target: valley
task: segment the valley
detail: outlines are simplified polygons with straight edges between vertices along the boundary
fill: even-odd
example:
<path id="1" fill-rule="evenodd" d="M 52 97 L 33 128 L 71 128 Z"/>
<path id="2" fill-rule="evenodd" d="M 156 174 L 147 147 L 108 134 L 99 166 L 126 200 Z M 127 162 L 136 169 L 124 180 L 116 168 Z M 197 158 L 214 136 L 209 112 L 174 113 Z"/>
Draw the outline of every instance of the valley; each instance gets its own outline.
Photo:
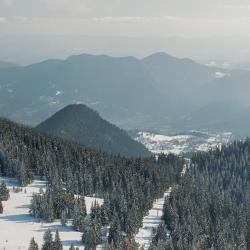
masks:
<path id="1" fill-rule="evenodd" d="M 189 157 L 191 155 L 195 152 L 200 151 L 206 151 L 211 150 L 222 145 L 226 145 L 232 141 L 234 137 L 233 137 L 232 133 L 228 132 L 220 133 L 213 133 L 197 131 L 192 131 L 184 133 L 175 135 L 167 135 L 159 134 L 151 132 L 138 132 L 134 137 L 135 140 L 143 144 L 149 150 L 155 154 L 160 154 L 162 153 L 167 154 L 171 153 L 175 154 Z"/>

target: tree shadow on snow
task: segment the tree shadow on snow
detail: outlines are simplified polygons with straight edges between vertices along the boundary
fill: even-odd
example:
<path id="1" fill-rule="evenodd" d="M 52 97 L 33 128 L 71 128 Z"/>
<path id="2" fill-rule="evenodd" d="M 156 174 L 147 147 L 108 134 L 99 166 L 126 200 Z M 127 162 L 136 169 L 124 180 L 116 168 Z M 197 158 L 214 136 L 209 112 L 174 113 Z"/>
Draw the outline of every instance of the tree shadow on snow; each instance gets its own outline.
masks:
<path id="1" fill-rule="evenodd" d="M 12 221 L 17 223 L 32 222 L 34 221 L 34 218 L 29 215 L 25 214 L 19 214 L 15 215 L 10 215 L 2 216 L 0 217 L 0 221 L 3 220 L 8 221 Z"/>

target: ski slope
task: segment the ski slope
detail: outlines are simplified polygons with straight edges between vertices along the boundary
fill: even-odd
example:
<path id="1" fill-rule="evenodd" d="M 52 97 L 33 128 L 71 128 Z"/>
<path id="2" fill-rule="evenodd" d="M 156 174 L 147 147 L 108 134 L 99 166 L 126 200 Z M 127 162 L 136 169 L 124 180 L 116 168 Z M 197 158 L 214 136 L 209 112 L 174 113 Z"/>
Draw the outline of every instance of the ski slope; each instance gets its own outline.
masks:
<path id="1" fill-rule="evenodd" d="M 154 235 L 154 231 L 157 229 L 160 224 L 164 222 L 162 219 L 164 203 L 166 197 L 169 197 L 172 189 L 172 187 L 170 187 L 164 194 L 162 198 L 156 200 L 153 205 L 152 209 L 150 210 L 149 211 L 148 215 L 143 218 L 143 225 L 139 230 L 139 231 L 135 237 L 135 241 L 142 247 L 146 250 L 149 248 L 152 241 Z M 190 166 L 190 159 L 185 158 L 185 163 L 183 169 L 181 173 L 181 177 L 185 175 Z"/>
<path id="2" fill-rule="evenodd" d="M 156 200 L 151 210 L 150 209 L 148 215 L 143 218 L 143 225 L 139 230 L 139 231 L 135 237 L 136 242 L 146 250 L 148 249 L 152 241 L 154 234 L 154 230 L 158 229 L 157 228 L 163 221 L 161 218 L 163 214 L 163 209 L 165 198 L 169 196 L 171 192 L 171 188 L 170 188 L 163 194 L 165 195 L 161 198 Z"/>
<path id="3" fill-rule="evenodd" d="M 18 187 L 17 183 L 15 179 L 5 178 L 0 177 L 0 184 L 3 180 L 10 190 L 10 199 L 3 203 L 4 209 L 4 213 L 0 215 L 0 250 L 27 250 L 31 237 L 34 237 L 40 248 L 43 242 L 43 234 L 49 228 L 54 234 L 56 230 L 58 230 L 63 244 L 63 248 L 68 250 L 72 242 L 75 246 L 79 246 L 81 250 L 84 248 L 81 242 L 82 233 L 73 231 L 70 226 L 65 227 L 61 225 L 60 221 L 56 221 L 52 223 L 47 223 L 41 220 L 35 218 L 29 215 L 29 207 L 31 198 L 33 193 L 38 193 L 40 188 L 45 189 L 46 185 L 46 182 L 37 180 L 28 186 L 23 188 L 22 192 L 16 193 L 13 190 L 13 186 Z M 99 204 L 103 204 L 103 200 L 91 197 L 85 197 L 87 211 L 89 214 L 92 203 L 96 200 Z"/>

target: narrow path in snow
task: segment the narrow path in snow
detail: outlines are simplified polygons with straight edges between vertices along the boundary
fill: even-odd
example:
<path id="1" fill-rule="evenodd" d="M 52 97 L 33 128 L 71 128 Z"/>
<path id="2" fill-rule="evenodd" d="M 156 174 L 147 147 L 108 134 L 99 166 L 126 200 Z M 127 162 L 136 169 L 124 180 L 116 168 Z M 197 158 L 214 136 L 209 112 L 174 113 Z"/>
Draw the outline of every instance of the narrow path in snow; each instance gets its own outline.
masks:
<path id="1" fill-rule="evenodd" d="M 165 198 L 169 196 L 171 192 L 171 188 L 170 188 L 163 194 L 165 195 L 161 198 L 156 200 L 151 210 L 150 209 L 148 215 L 143 218 L 143 224 L 142 228 L 139 229 L 139 231 L 135 237 L 136 242 L 140 244 L 140 246 L 143 246 L 145 250 L 148 249 L 151 243 L 153 238 L 154 232 L 157 228 L 163 222 L 161 218 L 163 214 L 163 209 Z"/>
<path id="2" fill-rule="evenodd" d="M 164 202 L 166 197 L 169 197 L 172 189 L 172 187 L 171 187 L 163 194 L 165 195 L 161 198 L 156 200 L 151 210 L 150 209 L 148 215 L 143 218 L 143 225 L 139 230 L 135 237 L 135 241 L 146 250 L 149 248 L 153 238 L 154 234 L 154 232 L 161 223 L 163 223 L 162 217 L 163 213 Z M 181 173 L 181 176 L 184 176 L 186 172 L 190 165 L 190 161 L 189 159 L 185 159 L 186 162 Z"/>

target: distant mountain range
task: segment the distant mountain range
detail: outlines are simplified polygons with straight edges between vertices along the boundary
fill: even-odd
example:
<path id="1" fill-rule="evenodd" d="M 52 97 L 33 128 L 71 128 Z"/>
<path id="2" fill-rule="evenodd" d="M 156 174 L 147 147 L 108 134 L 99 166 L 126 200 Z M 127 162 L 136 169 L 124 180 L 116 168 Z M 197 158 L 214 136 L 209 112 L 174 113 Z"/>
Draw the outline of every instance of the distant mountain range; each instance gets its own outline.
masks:
<path id="1" fill-rule="evenodd" d="M 140 143 L 135 141 L 124 131 L 106 121 L 99 116 L 99 114 L 86 106 L 82 104 L 78 105 L 70 105 L 64 108 L 39 125 L 35 130 L 76 142 L 77 142 L 90 148 L 110 153 L 130 157 L 149 156 L 152 154 Z"/>
<path id="2" fill-rule="evenodd" d="M 14 63 L 7 62 L 3 61 L 0 61 L 0 69 L 4 69 L 8 68 L 17 67 L 18 65 Z"/>
<path id="3" fill-rule="evenodd" d="M 133 57 L 116 58 L 103 55 L 97 56 L 84 54 L 70 57 L 65 60 L 49 60 L 23 67 L 0 69 L 0 115 L 25 124 L 34 125 L 38 124 L 62 108 L 73 103 L 83 103 L 96 110 L 106 119 L 119 126 L 126 129 L 142 129 L 147 130 L 154 129 L 166 132 L 186 129 L 192 127 L 203 129 L 222 129 L 221 124 L 238 118 L 238 112 L 231 111 L 232 105 L 236 109 L 239 104 L 246 113 L 250 104 L 249 94 L 250 88 L 250 72 L 241 70 L 231 70 L 203 65 L 188 59 L 179 59 L 164 53 L 157 53 L 143 59 L 137 59 Z M 204 116 L 208 120 L 201 122 Z M 223 112 L 222 108 L 230 111 Z M 217 120 L 219 114 L 221 122 Z M 214 115 L 209 114 L 214 111 Z M 212 111 L 209 107 L 213 107 Z"/>

